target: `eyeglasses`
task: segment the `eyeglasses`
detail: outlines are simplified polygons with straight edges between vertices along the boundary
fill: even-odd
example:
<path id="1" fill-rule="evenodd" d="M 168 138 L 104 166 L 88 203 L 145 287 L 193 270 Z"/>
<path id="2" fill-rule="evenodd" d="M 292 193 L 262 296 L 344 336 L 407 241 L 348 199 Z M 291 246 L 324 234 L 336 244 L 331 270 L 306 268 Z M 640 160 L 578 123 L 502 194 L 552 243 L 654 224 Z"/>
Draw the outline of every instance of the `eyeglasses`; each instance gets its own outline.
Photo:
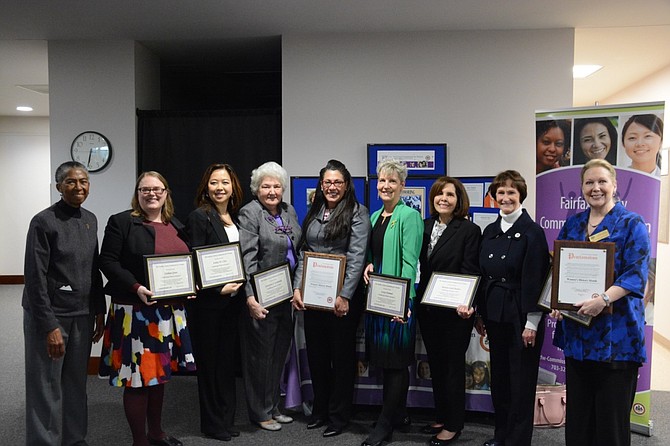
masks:
<path id="1" fill-rule="evenodd" d="M 153 193 L 157 196 L 159 196 L 163 194 L 166 190 L 165 188 L 157 187 L 143 187 L 136 189 L 143 195 L 149 195 Z"/>
<path id="2" fill-rule="evenodd" d="M 324 180 L 323 179 L 322 184 L 324 188 L 329 188 L 330 186 L 334 186 L 339 189 L 340 188 L 345 184 L 345 182 L 341 180 L 329 181 L 331 180 Z"/>

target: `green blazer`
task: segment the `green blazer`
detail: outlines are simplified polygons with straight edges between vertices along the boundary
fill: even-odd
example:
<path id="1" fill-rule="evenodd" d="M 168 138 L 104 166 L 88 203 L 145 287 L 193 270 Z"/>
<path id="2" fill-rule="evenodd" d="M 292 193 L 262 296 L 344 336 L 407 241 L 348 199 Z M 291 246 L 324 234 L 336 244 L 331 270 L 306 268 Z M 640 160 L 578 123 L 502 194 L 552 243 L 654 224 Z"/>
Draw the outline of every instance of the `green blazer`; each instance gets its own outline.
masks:
<path id="1" fill-rule="evenodd" d="M 411 299 L 415 297 L 415 284 L 419 254 L 420 254 L 423 234 L 423 221 L 421 215 L 415 210 L 407 206 L 400 200 L 394 210 L 384 235 L 383 252 L 380 271 L 379 266 L 379 259 L 372 259 L 372 254 L 369 250 L 368 260 L 375 265 L 375 272 L 407 278 L 411 279 L 410 294 Z M 383 208 L 374 213 L 371 217 L 371 223 L 373 228 L 382 213 Z"/>

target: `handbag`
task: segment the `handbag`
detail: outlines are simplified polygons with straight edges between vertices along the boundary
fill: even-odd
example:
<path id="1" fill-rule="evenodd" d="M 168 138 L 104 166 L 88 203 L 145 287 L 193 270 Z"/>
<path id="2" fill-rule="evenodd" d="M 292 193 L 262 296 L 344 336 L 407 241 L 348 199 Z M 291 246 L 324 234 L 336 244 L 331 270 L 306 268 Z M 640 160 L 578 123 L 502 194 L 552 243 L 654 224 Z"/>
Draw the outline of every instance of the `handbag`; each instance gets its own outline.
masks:
<path id="1" fill-rule="evenodd" d="M 564 426 L 566 419 L 566 385 L 537 385 L 536 394 L 534 416 L 534 426 L 539 427 L 548 427 L 555 428 Z"/>

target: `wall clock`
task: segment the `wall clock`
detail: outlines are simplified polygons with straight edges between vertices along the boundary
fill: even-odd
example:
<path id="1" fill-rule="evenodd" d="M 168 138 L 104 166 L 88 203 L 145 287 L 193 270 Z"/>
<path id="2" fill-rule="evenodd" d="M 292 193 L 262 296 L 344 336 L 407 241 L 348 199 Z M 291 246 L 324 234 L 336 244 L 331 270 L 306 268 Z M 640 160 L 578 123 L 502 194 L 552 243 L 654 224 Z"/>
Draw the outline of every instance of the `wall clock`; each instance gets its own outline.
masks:
<path id="1" fill-rule="evenodd" d="M 90 172 L 96 172 L 102 170 L 110 163 L 112 155 L 112 147 L 108 139 L 100 133 L 92 131 L 87 131 L 78 135 L 73 141 L 71 147 L 71 156 L 73 161 L 81 162 Z"/>

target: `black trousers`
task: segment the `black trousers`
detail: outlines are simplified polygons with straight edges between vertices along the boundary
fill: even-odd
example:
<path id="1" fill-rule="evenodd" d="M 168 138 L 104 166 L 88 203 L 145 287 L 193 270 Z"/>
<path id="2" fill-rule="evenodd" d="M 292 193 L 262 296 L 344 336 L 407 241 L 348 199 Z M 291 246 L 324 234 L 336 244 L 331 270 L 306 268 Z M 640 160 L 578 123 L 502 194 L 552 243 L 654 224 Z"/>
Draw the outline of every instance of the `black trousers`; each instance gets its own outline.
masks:
<path id="1" fill-rule="evenodd" d="M 495 415 L 495 439 L 509 445 L 520 446 L 530 446 L 532 440 L 535 397 L 540 354 L 545 332 L 544 319 L 539 324 L 534 347 L 523 346 L 522 335 L 523 328 L 519 328 L 517 324 L 486 321 L 486 328 L 489 341 L 491 365 L 491 392 Z"/>
<path id="2" fill-rule="evenodd" d="M 311 375 L 314 397 L 312 415 L 314 419 L 330 420 L 330 426 L 339 429 L 347 425 L 351 417 L 353 395 L 356 372 L 356 331 L 359 324 L 362 312 L 362 299 L 351 299 L 348 314 L 341 318 L 334 315 L 334 313 L 315 310 L 305 310 L 304 315 L 304 326 L 308 361 Z"/>
<path id="3" fill-rule="evenodd" d="M 419 325 L 428 356 L 430 366 L 436 415 L 435 422 L 444 424 L 444 428 L 452 432 L 456 432 L 464 429 L 465 409 L 465 354 L 469 345 L 473 324 L 473 318 L 465 319 L 460 318 L 455 310 L 424 305 L 418 305 L 417 313 Z"/>
<path id="4" fill-rule="evenodd" d="M 637 383 L 638 367 L 628 363 L 628 367 L 613 369 L 610 364 L 592 361 L 580 361 L 566 356 L 567 401 L 565 437 L 567 446 L 587 445 L 592 446 L 605 445 L 618 446 L 631 445 L 630 412 L 633 404 Z"/>
<path id="5" fill-rule="evenodd" d="M 225 308 L 205 308 L 195 305 L 191 305 L 188 310 L 189 328 L 191 333 L 197 370 L 201 432 L 208 434 L 217 434 L 228 430 L 234 423 L 236 403 L 236 381 L 235 370 L 238 360 L 236 355 L 238 339 L 238 322 L 241 306 L 236 303 Z"/>

